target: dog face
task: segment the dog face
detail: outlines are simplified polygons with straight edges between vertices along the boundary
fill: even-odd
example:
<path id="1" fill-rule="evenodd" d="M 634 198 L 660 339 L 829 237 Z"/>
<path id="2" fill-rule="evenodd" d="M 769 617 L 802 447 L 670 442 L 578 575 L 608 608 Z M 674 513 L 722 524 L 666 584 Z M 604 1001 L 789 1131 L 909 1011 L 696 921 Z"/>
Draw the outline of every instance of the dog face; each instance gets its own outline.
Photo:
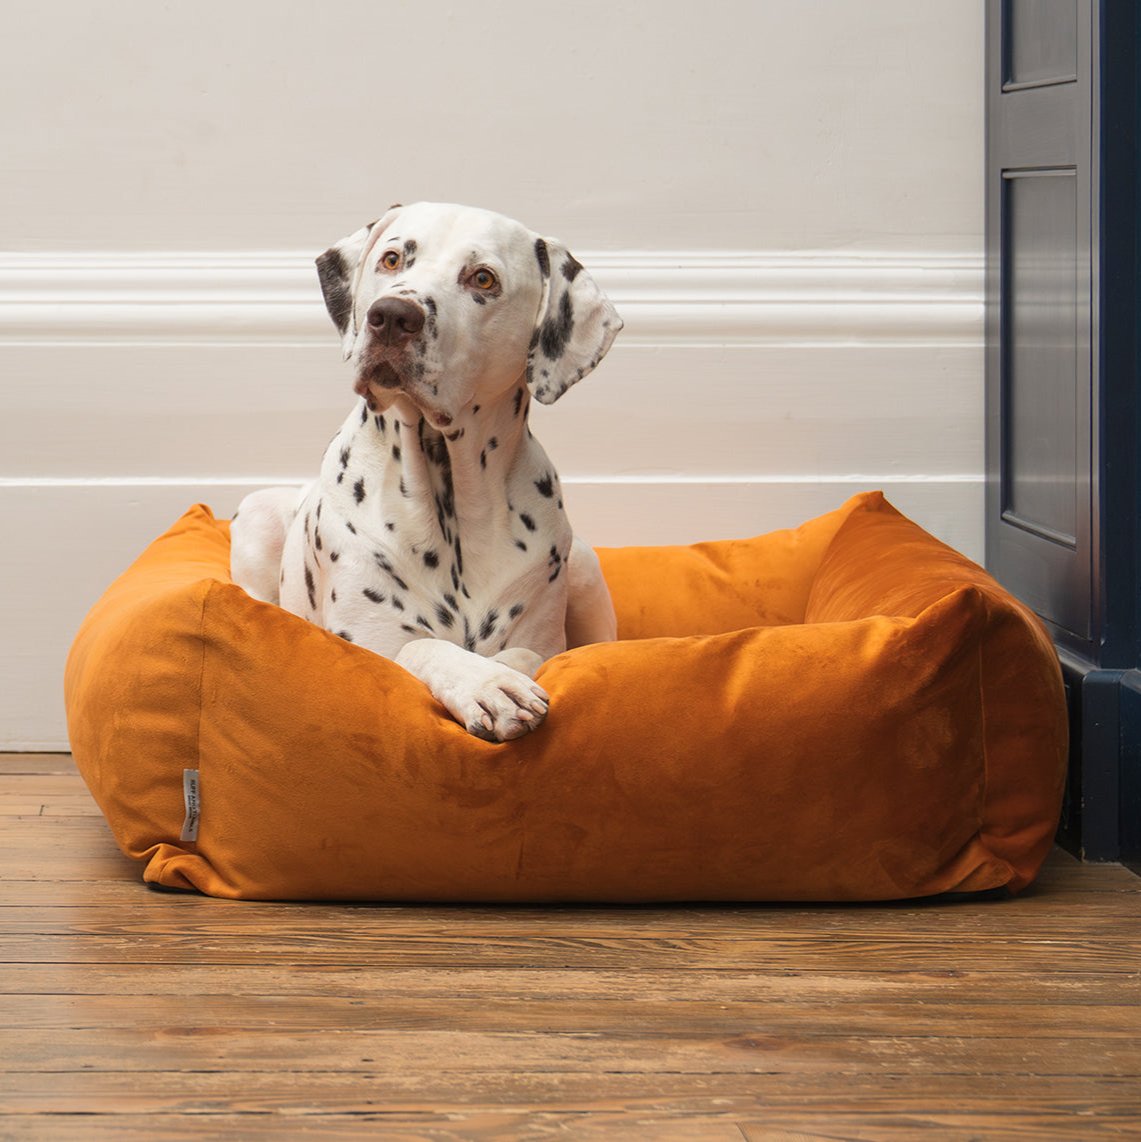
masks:
<path id="1" fill-rule="evenodd" d="M 509 218 L 483 210 L 442 204 L 424 203 L 391 209 L 384 217 L 343 240 L 317 258 L 319 278 L 329 313 L 342 336 L 345 357 L 354 364 L 356 391 L 382 412 L 401 394 L 412 400 L 436 427 L 446 427 L 469 405 L 498 397 L 525 378 L 537 400 L 550 404 L 599 363 L 623 325 L 616 312 L 589 275 L 561 244 L 541 237 Z"/>

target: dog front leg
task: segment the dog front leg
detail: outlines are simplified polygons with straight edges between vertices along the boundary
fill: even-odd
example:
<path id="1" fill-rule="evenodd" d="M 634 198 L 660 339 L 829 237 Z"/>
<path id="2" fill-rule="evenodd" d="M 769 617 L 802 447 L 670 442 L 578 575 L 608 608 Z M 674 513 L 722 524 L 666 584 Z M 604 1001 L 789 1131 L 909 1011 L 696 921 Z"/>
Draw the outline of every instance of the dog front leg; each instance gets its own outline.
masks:
<path id="1" fill-rule="evenodd" d="M 530 677 L 508 663 L 536 669 L 542 660 L 537 654 L 517 648 L 503 652 L 502 658 L 485 658 L 444 640 L 426 638 L 410 641 L 399 650 L 395 661 L 421 680 L 459 723 L 475 736 L 491 741 L 508 741 L 535 730 L 545 718 L 550 698 Z"/>
<path id="2" fill-rule="evenodd" d="M 287 534 L 297 512 L 302 493 L 296 488 L 271 488 L 256 491 L 246 496 L 241 502 L 231 525 L 231 578 L 255 599 L 278 604 L 282 554 Z"/>
<path id="3" fill-rule="evenodd" d="M 617 623 L 614 606 L 596 553 L 590 546 L 576 536 L 573 541 L 568 564 L 568 577 L 569 581 L 566 626 L 567 647 L 572 648 L 602 642 L 615 641 L 617 637 Z"/>

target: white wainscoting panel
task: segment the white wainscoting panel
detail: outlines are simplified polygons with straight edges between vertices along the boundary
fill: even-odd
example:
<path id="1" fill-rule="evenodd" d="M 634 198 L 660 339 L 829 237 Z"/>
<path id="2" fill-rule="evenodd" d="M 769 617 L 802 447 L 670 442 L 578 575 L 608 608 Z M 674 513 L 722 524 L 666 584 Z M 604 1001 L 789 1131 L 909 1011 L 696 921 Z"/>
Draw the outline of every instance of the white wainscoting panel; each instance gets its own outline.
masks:
<path id="1" fill-rule="evenodd" d="M 627 327 L 601 368 L 552 408 L 534 408 L 534 427 L 561 472 L 576 530 L 600 545 L 681 543 L 788 527 L 834 507 L 856 491 L 881 487 L 899 508 L 973 558 L 981 559 L 983 526 L 982 258 L 905 254 L 640 252 L 579 254 L 619 307 Z M 0 693 L 0 749 L 61 748 L 65 741 L 61 667 L 76 626 L 111 578 L 189 505 L 202 500 L 226 516 L 252 487 L 307 480 L 353 399 L 308 255 L 290 252 L 0 255 L 0 516 L 5 526 L 0 559 L 5 688 Z"/>

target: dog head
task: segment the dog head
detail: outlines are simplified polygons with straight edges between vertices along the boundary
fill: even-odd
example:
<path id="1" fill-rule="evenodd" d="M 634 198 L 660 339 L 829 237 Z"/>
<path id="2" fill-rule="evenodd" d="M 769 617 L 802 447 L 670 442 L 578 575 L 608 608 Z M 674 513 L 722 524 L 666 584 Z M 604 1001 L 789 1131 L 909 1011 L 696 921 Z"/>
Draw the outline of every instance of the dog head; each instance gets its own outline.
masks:
<path id="1" fill-rule="evenodd" d="M 327 309 L 342 338 L 344 356 L 354 364 L 356 390 L 381 412 L 400 395 L 408 396 L 437 427 L 449 424 L 474 400 L 492 400 L 525 379 L 537 400 L 550 404 L 598 364 L 623 326 L 616 310 L 575 258 L 559 243 L 536 234 L 509 218 L 479 209 L 431 203 L 392 207 L 381 219 L 349 236 L 319 256 L 316 264 Z"/>

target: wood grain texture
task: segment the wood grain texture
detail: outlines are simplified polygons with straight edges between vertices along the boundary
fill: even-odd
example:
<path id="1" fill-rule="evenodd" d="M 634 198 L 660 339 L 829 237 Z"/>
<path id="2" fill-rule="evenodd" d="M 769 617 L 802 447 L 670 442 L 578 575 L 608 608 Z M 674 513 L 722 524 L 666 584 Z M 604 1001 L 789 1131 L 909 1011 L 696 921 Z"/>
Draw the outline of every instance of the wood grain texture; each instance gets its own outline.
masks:
<path id="1" fill-rule="evenodd" d="M 1036 885 L 1017 899 L 837 907 L 737 906 L 507 908 L 244 904 L 147 891 L 134 864 L 120 855 L 68 758 L 0 755 L 0 1139 L 308 1138 L 483 1139 L 604 1138 L 682 1140 L 992 1138 L 1025 1140 L 1120 1138 L 1141 1134 L 1141 880 L 1117 866 L 1084 866 L 1057 852 Z"/>

